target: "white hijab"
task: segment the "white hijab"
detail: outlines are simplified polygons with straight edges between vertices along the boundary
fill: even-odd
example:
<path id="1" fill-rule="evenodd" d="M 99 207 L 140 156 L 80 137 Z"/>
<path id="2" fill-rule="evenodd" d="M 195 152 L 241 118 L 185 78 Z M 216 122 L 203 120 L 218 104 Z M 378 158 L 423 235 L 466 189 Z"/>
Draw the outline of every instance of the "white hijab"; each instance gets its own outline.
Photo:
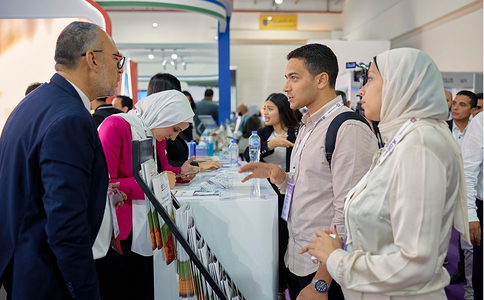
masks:
<path id="1" fill-rule="evenodd" d="M 193 119 L 194 113 L 186 96 L 180 92 L 175 90 L 168 90 L 156 93 L 155 93 L 140 100 L 135 104 L 135 108 L 126 114 L 117 114 L 122 117 L 130 124 L 132 133 L 133 139 L 142 139 L 152 135 L 151 129 L 156 128 L 166 128 L 177 124 L 183 122 L 193 123 Z"/>
<path id="2" fill-rule="evenodd" d="M 467 212 L 466 186 L 460 147 L 456 142 L 451 133 L 446 122 L 448 111 L 441 74 L 433 60 L 425 53 L 417 49 L 405 48 L 400 48 L 384 52 L 376 57 L 376 63 L 383 80 L 381 107 L 379 128 L 384 141 L 389 141 L 406 121 L 412 117 L 421 118 L 410 131 L 424 125 L 434 127 L 446 140 L 446 147 L 450 147 L 457 157 L 462 180 L 459 187 L 459 196 L 454 215 L 454 227 L 463 234 L 465 240 L 469 241 L 469 236 Z"/>

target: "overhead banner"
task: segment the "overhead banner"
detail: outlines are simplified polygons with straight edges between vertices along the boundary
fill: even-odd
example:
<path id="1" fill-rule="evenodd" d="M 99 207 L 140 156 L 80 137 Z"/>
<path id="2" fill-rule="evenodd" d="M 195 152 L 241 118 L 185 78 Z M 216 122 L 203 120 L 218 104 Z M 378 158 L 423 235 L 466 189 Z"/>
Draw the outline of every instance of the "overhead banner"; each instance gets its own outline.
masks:
<path id="1" fill-rule="evenodd" d="M 273 15 L 267 14 L 260 14 L 260 30 L 297 30 L 297 15 L 285 15 L 277 14 Z"/>

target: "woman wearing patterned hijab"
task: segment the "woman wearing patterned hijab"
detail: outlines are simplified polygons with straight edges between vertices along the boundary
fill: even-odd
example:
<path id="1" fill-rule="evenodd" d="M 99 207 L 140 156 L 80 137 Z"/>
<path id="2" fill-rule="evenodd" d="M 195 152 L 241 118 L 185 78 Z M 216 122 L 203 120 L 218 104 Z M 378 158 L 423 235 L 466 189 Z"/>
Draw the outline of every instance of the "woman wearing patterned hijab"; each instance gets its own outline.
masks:
<path id="1" fill-rule="evenodd" d="M 404 48 L 391 50 L 376 56 L 369 69 L 368 82 L 359 92 L 362 97 L 362 105 L 368 118 L 379 122 L 379 128 L 386 146 L 375 154 L 374 160 L 369 172 L 346 197 L 344 213 L 347 231 L 345 244 L 340 244 L 340 239 L 333 239 L 328 234 L 337 232 L 333 230 L 318 230 L 311 244 L 301 249 L 300 253 L 309 252 L 325 264 L 332 277 L 340 284 L 347 299 L 446 299 L 444 288 L 449 284 L 450 276 L 442 265 L 447 252 L 453 224 L 461 233 L 464 239 L 468 240 L 468 229 L 466 199 L 466 188 L 460 149 L 446 126 L 447 108 L 441 74 L 432 59 L 425 53 L 415 49 Z"/>

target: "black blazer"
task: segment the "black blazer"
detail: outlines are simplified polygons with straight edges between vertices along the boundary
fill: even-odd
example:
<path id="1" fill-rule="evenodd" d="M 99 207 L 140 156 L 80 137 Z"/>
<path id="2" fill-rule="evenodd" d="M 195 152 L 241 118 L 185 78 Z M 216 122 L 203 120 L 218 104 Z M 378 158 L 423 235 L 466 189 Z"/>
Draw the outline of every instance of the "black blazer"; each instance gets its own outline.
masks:
<path id="1" fill-rule="evenodd" d="M 104 119 L 111 115 L 121 113 L 123 113 L 123 111 L 115 108 L 111 105 L 109 104 L 103 104 L 96 108 L 95 112 L 93 113 L 93 117 L 97 127 L 104 121 Z"/>
<path id="2" fill-rule="evenodd" d="M 447 121 L 446 121 L 448 125 L 450 130 L 452 131 L 453 127 L 453 120 L 449 120 Z"/>
<path id="3" fill-rule="evenodd" d="M 263 158 L 273 154 L 275 149 L 269 150 L 267 149 L 267 145 L 268 139 L 271 135 L 274 130 L 272 126 L 267 126 L 262 128 L 258 129 L 258 134 L 261 139 L 261 146 L 260 161 L 265 162 Z M 293 127 L 288 127 L 288 136 L 287 140 L 291 141 L 293 143 L 295 142 L 297 133 L 297 128 Z M 290 160 L 293 147 L 286 148 L 286 172 L 288 172 L 290 167 Z M 249 148 L 247 147 L 244 152 L 244 157 L 248 162 L 250 161 L 249 154 Z"/>

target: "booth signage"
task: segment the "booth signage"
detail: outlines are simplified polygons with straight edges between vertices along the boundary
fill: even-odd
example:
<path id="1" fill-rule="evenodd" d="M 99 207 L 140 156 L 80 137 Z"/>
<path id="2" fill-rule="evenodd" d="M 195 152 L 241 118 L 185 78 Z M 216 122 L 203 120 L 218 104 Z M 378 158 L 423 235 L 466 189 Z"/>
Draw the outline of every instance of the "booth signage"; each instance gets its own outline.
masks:
<path id="1" fill-rule="evenodd" d="M 474 87 L 474 73 L 468 73 L 448 72 L 442 72 L 442 77 L 444 85 L 444 88 L 473 89 Z"/>
<path id="2" fill-rule="evenodd" d="M 297 15 L 278 15 L 260 14 L 260 30 L 297 30 Z"/>

